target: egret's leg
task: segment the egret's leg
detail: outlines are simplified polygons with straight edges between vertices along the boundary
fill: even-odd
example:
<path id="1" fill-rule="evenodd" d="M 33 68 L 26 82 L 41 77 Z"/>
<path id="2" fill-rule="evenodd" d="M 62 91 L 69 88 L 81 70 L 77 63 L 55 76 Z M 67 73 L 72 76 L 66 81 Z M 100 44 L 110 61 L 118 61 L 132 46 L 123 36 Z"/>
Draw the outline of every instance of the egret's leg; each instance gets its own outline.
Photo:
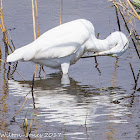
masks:
<path id="1" fill-rule="evenodd" d="M 68 72 L 70 64 L 68 63 L 63 63 L 62 62 L 61 67 L 63 74 L 68 74 Z"/>
<path id="2" fill-rule="evenodd" d="M 61 80 L 61 84 L 65 86 L 66 84 L 66 86 L 70 84 L 70 80 L 68 74 L 63 74 Z"/>

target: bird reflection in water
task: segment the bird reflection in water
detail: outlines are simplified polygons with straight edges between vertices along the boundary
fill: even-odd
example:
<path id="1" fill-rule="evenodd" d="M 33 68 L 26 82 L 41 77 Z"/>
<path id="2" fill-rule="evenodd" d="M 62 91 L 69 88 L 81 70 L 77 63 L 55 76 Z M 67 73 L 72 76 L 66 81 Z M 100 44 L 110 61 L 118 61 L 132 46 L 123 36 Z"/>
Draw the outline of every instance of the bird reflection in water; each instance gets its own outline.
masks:
<path id="1" fill-rule="evenodd" d="M 113 97 L 112 91 L 117 92 L 119 97 L 124 95 L 125 94 L 120 94 L 125 92 L 124 90 L 118 87 L 112 88 L 114 87 L 109 87 L 97 88 L 93 86 L 87 85 L 83 85 L 71 78 L 66 77 L 62 78 L 60 73 L 58 74 L 59 73 L 56 74 L 50 74 L 47 79 L 44 79 L 35 81 L 34 87 L 34 91 L 36 107 L 40 109 L 40 115 L 38 116 L 42 116 L 45 117 L 45 122 L 51 121 L 49 122 L 57 121 L 61 123 L 65 123 L 70 125 L 73 124 L 77 125 L 82 124 L 86 121 L 85 120 L 88 110 L 87 125 L 91 125 L 96 122 L 96 123 L 101 121 L 97 119 L 97 118 L 101 116 L 104 116 L 105 122 L 121 123 L 125 123 L 128 121 L 123 118 L 112 118 L 112 120 L 106 120 L 107 116 L 112 112 L 111 115 L 114 116 L 119 116 L 121 117 L 128 111 L 126 107 L 123 107 L 118 104 L 114 104 L 110 101 L 117 97 L 117 96 Z M 29 94 L 30 88 L 31 84 L 32 86 L 32 81 L 16 81 L 10 80 L 8 81 L 9 85 L 9 89 L 12 90 L 10 94 L 17 97 L 18 96 L 26 96 L 28 92 Z M 28 95 L 28 99 L 30 97 L 31 99 L 31 95 Z M 111 106 L 109 105 L 112 104 Z"/>

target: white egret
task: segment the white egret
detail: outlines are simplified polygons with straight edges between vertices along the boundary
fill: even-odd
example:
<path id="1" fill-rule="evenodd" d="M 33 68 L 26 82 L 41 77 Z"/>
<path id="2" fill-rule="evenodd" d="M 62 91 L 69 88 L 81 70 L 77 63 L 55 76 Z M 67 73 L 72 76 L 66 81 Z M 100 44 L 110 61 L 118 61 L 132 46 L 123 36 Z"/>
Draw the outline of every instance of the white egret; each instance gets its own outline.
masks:
<path id="1" fill-rule="evenodd" d="M 69 66 L 77 62 L 80 58 L 85 52 L 97 52 L 93 55 L 106 55 L 119 56 L 123 54 L 126 50 L 128 47 L 129 42 L 126 36 L 121 32 L 117 31 L 110 34 L 106 39 L 102 40 L 96 38 L 94 28 L 91 22 L 87 20 L 83 19 L 79 19 L 63 24 L 62 24 L 48 31 L 41 35 L 41 36 L 31 43 L 16 50 L 11 54 L 7 57 L 7 62 L 22 61 L 31 61 L 35 63 L 47 66 L 53 68 L 57 68 L 62 69 L 63 74 L 67 74 L 68 72 Z"/>

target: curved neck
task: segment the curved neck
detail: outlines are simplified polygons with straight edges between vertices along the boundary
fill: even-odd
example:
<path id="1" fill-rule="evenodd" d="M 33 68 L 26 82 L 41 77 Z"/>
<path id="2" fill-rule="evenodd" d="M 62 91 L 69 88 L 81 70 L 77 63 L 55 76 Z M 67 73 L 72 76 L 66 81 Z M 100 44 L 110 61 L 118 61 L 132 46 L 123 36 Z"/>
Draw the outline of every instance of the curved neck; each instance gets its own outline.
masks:
<path id="1" fill-rule="evenodd" d="M 96 36 L 92 34 L 90 37 L 90 38 L 87 42 L 86 47 L 87 51 L 100 52 L 105 51 L 110 49 L 117 44 L 116 40 L 111 40 L 110 36 L 109 35 L 106 39 L 100 40 L 102 39 L 98 39 L 95 37 Z"/>

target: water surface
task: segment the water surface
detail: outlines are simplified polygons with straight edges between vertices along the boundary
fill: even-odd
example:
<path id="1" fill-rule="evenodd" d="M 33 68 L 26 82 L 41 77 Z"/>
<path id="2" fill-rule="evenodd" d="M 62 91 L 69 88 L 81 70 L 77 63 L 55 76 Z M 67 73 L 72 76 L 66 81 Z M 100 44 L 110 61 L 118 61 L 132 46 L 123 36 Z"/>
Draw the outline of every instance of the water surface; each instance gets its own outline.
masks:
<path id="1" fill-rule="evenodd" d="M 0 64 L 0 137 L 4 138 L 5 134 L 11 139 L 28 139 L 26 136 L 29 131 L 32 118 L 34 119 L 31 130 L 30 139 L 48 139 L 73 140 L 77 139 L 94 140 L 136 140 L 140 139 L 140 99 L 139 80 L 137 86 L 135 84 L 130 66 L 131 63 L 136 76 L 139 72 L 140 68 L 139 61 L 132 43 L 130 43 L 130 47 L 124 55 L 118 58 L 108 57 L 97 57 L 97 61 L 93 58 L 81 59 L 74 65 L 70 67 L 69 73 L 69 77 L 62 77 L 61 72 L 49 68 L 45 68 L 47 75 L 45 78 L 42 71 L 41 77 L 36 79 L 34 87 L 34 102 L 31 93 L 32 78 L 35 65 L 29 62 L 25 63 L 19 62 L 17 69 L 24 77 L 25 81 L 16 73 L 11 77 L 7 78 L 8 74 L 8 67 L 1 63 Z M 108 8 L 112 4 L 105 1 L 79 0 L 76 1 L 72 0 L 71 1 L 65 0 L 63 6 L 63 22 L 70 21 L 79 18 L 84 18 L 89 20 L 95 25 L 96 33 L 100 32 L 100 38 L 104 38 L 115 30 L 118 30 L 114 8 Z M 4 15 L 5 22 L 12 38 L 17 49 L 18 48 L 33 41 L 31 2 L 25 0 L 21 1 L 16 0 L 10 1 L 7 0 L 3 1 Z M 53 27 L 59 25 L 60 5 L 60 1 L 47 1 L 43 0 L 38 2 L 39 22 L 40 34 Z M 25 101 L 25 97 L 28 98 L 24 106 L 14 120 L 13 118 Z M 23 126 L 24 118 L 26 117 L 28 121 L 28 130 Z M 121 23 L 123 32 L 127 34 L 122 21 Z"/>

